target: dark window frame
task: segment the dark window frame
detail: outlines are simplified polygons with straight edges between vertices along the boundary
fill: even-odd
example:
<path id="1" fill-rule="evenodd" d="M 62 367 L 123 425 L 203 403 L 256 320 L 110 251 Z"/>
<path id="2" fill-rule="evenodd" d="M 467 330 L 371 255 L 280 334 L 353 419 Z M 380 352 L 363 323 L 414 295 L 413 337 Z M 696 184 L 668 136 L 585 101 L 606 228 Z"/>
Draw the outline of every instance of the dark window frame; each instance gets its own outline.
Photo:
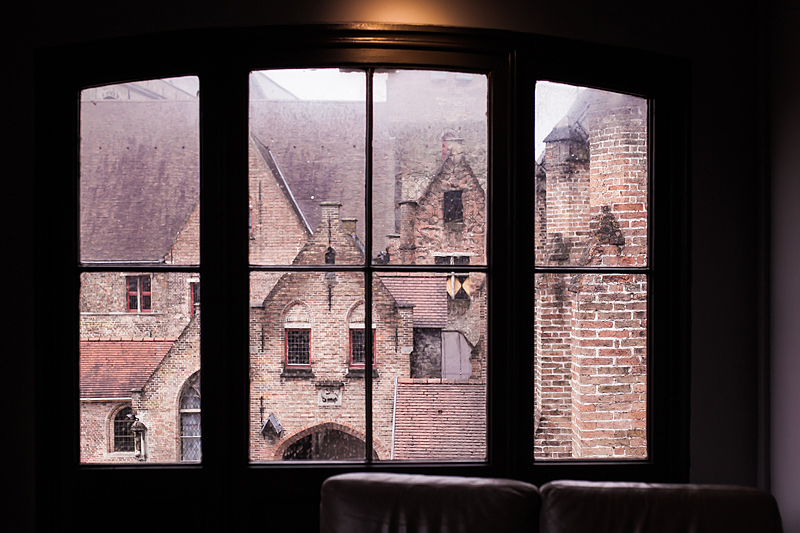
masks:
<path id="1" fill-rule="evenodd" d="M 190 281 L 189 284 L 189 293 L 190 307 L 189 314 L 190 318 L 194 317 L 197 309 L 201 305 L 200 296 L 200 281 Z"/>
<path id="2" fill-rule="evenodd" d="M 37 370 L 37 453 L 49 460 L 37 463 L 37 503 L 41 528 L 80 516 L 80 502 L 94 501 L 93 509 L 114 508 L 112 487 L 177 504 L 182 490 L 192 485 L 207 503 L 194 517 L 184 517 L 180 525 L 224 529 L 247 523 L 253 486 L 259 486 L 258 496 L 281 506 L 316 500 L 320 481 L 334 473 L 367 468 L 358 464 L 329 464 L 254 466 L 247 462 L 248 280 L 239 274 L 247 271 L 248 252 L 247 135 L 247 75 L 251 69 L 305 66 L 376 66 L 463 70 L 490 73 L 490 137 L 492 185 L 490 192 L 488 257 L 492 257 L 489 320 L 491 351 L 488 398 L 489 458 L 486 463 L 372 464 L 368 469 L 515 477 L 538 483 L 557 478 L 687 481 L 689 460 L 689 307 L 688 114 L 690 67 L 685 61 L 643 52 L 508 32 L 391 26 L 341 26 L 219 30 L 132 37 L 109 42 L 78 44 L 38 52 L 36 129 L 49 135 L 37 135 L 37 198 L 42 198 L 42 217 L 37 218 L 37 279 L 51 279 L 52 272 L 63 273 L 57 283 L 37 286 L 36 358 Z M 201 77 L 201 187 L 214 193 L 201 196 L 201 217 L 221 224 L 201 224 L 202 266 L 172 267 L 173 271 L 200 272 L 205 284 L 201 365 L 204 373 L 203 463 L 179 466 L 79 466 L 78 351 L 77 335 L 79 282 L 77 264 L 78 91 L 84 87 L 124 81 L 193 74 Z M 533 198 L 535 163 L 531 158 L 534 114 L 532 88 L 539 79 L 641 95 L 649 99 L 652 143 L 651 232 L 653 274 L 649 318 L 648 372 L 650 457 L 645 461 L 533 463 L 531 360 L 502 356 L 526 347 L 518 332 L 529 330 L 534 288 L 527 284 L 533 255 L 526 247 L 525 219 L 532 218 L 525 198 Z M 55 403 L 66 406 L 61 426 L 67 431 L 63 447 L 48 447 L 49 413 Z M 68 303 L 65 313 L 48 313 L 53 300 Z M 303 522 L 314 527 L 316 515 L 311 511 Z M 466 272 L 480 270 L 472 266 L 458 268 Z M 237 230 L 241 238 L 225 239 Z M 175 47 L 181 54 L 163 54 Z M 164 267 L 148 268 L 154 274 Z"/>

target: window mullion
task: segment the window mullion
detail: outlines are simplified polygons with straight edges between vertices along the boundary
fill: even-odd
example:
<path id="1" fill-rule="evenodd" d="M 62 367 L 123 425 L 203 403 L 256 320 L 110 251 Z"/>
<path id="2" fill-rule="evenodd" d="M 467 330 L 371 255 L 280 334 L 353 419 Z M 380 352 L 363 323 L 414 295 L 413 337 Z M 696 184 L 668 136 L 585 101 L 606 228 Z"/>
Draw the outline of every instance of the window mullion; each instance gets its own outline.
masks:
<path id="1" fill-rule="evenodd" d="M 365 154 L 365 222 L 364 257 L 366 269 L 364 280 L 365 309 L 364 340 L 365 346 L 370 346 L 373 342 L 372 320 L 373 274 L 371 270 L 373 237 L 372 225 L 372 211 L 373 133 L 374 122 L 373 117 L 373 83 L 374 69 L 368 68 L 366 78 L 366 131 Z M 373 394 L 373 378 L 372 367 L 375 355 L 369 350 L 365 350 L 364 363 L 365 397 L 365 457 L 368 464 L 372 462 L 373 436 L 372 404 Z"/>
<path id="2" fill-rule="evenodd" d="M 248 342 L 248 284 L 247 123 L 248 73 L 228 64 L 201 74 L 200 124 L 201 140 L 200 249 L 203 298 L 201 353 L 204 402 L 202 413 L 203 443 L 203 465 L 213 474 L 230 479 L 233 470 L 243 467 L 247 459 L 247 405 L 246 401 Z"/>

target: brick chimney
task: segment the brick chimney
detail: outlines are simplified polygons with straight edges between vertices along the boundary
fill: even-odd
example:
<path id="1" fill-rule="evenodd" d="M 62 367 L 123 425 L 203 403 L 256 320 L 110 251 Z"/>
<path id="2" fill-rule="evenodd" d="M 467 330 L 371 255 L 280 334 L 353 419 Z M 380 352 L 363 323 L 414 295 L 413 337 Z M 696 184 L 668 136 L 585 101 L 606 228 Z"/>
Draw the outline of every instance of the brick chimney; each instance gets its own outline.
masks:
<path id="1" fill-rule="evenodd" d="M 342 204 L 337 202 L 321 202 L 320 205 L 322 209 L 322 220 L 326 222 L 329 221 L 334 224 L 339 222 L 339 215 L 340 209 Z"/>
<path id="2" fill-rule="evenodd" d="M 399 203 L 401 212 L 400 235 L 399 251 L 401 264 L 415 264 L 415 255 L 414 228 L 418 203 L 413 200 L 406 200 Z"/>
<path id="3" fill-rule="evenodd" d="M 342 218 L 341 221 L 343 231 L 348 234 L 355 235 L 357 227 L 357 218 Z"/>

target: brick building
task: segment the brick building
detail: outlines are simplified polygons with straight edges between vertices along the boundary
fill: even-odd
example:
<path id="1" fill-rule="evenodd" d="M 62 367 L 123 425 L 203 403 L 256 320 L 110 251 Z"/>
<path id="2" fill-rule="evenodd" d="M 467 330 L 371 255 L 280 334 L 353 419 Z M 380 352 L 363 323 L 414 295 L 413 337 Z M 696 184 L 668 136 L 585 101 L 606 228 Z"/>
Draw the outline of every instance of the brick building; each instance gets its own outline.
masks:
<path id="1" fill-rule="evenodd" d="M 81 285 L 82 388 L 82 462 L 133 461 L 171 462 L 200 460 L 200 277 L 190 272 L 158 272 L 158 265 L 193 265 L 199 261 L 199 204 L 197 200 L 197 100 L 191 88 L 171 80 L 87 90 L 83 95 L 82 194 L 82 260 L 88 264 L 125 260 L 142 271 L 85 273 Z M 251 456 L 253 460 L 346 458 L 364 456 L 364 325 L 363 278 L 354 272 L 283 272 L 255 270 L 251 277 Z M 356 105 L 336 102 L 329 111 L 313 102 L 300 102 L 259 77 L 254 108 L 250 147 L 250 262 L 256 265 L 358 265 L 366 261 L 356 217 L 343 217 L 346 208 L 338 201 L 319 201 L 326 196 L 350 202 L 350 215 L 360 213 L 364 183 L 355 159 L 348 155 L 354 134 L 341 124 L 357 122 Z M 372 320 L 375 358 L 373 404 L 375 457 L 393 458 L 397 424 L 394 397 L 406 397 L 400 389 L 426 387 L 445 404 L 452 405 L 454 396 L 446 391 L 456 382 L 485 398 L 485 297 L 470 306 L 470 293 L 481 293 L 481 284 L 447 274 L 384 274 L 374 280 Z M 375 232 L 402 230 L 420 250 L 409 264 L 425 264 L 473 256 L 484 262 L 484 189 L 458 149 L 464 142 L 450 133 L 442 153 L 440 127 L 424 168 L 442 167 L 425 179 L 426 189 L 413 188 L 407 171 L 391 177 L 389 191 L 416 194 L 420 213 L 414 230 L 394 221 L 397 209 L 387 209 Z M 265 139 L 281 149 L 270 130 L 281 120 L 306 136 L 291 148 L 314 151 L 321 138 L 339 153 L 317 171 L 319 182 L 283 146 L 289 165 L 303 177 L 292 182 Z M 478 429 L 463 450 L 421 451 L 430 458 L 477 457 L 485 453 L 485 431 Z M 443 222 L 444 189 L 464 191 L 461 220 Z M 485 427 L 485 399 L 455 419 L 474 428 Z M 316 128 L 297 128 L 299 115 L 324 122 Z M 463 245 L 456 234 L 479 234 L 479 242 Z M 104 393 L 96 385 L 118 374 L 122 376 Z M 146 357 L 128 357 L 155 345 L 161 350 Z M 394 166 L 405 167 L 419 164 L 394 155 Z M 123 239 L 103 230 L 112 218 Z M 164 126 L 155 117 L 170 117 L 181 115 Z M 298 198 L 313 206 L 308 218 Z M 411 406 L 403 410 L 412 419 L 420 419 Z M 414 458 L 408 447 L 395 458 Z M 407 153 L 420 155 L 420 149 L 409 144 Z M 448 427 L 453 427 L 453 410 L 448 407 Z M 387 255 L 394 236 L 385 239 Z M 429 235 L 431 224 L 442 227 Z M 476 425 L 474 410 L 482 414 Z M 309 220 L 317 221 L 313 232 Z"/>
<path id="2" fill-rule="evenodd" d="M 126 272 L 88 272 L 81 278 L 82 458 L 83 462 L 200 460 L 200 276 L 193 272 L 159 272 L 158 265 L 193 265 L 199 262 L 197 99 L 190 86 L 164 80 L 94 89 L 83 94 L 82 182 L 81 257 L 86 264 L 125 260 L 133 267 Z M 252 460 L 339 459 L 364 457 L 364 382 L 366 343 L 363 274 L 306 269 L 320 265 L 363 265 L 363 166 L 363 109 L 355 102 L 301 102 L 263 77 L 254 81 L 249 157 L 251 265 L 304 267 L 297 270 L 255 269 L 251 275 L 250 394 L 250 455 Z M 486 265 L 486 139 L 474 110 L 450 116 L 425 106 L 427 118 L 390 98 L 376 108 L 375 204 L 395 207 L 375 210 L 373 246 L 375 264 L 448 268 L 381 272 L 373 278 L 373 456 L 382 460 L 480 458 L 485 454 L 487 291 L 485 275 L 471 267 Z M 558 273 L 536 275 L 535 452 L 538 458 L 641 456 L 645 452 L 646 328 L 644 280 L 636 274 Z M 538 164 L 534 244 L 537 264 L 557 266 L 643 266 L 646 262 L 647 154 L 646 107 L 641 99 L 586 89 L 545 139 L 546 150 Z M 433 96 L 467 86 L 460 110 L 486 93 L 473 77 L 412 72 L 411 78 L 434 87 Z M 408 90 L 406 78 L 388 75 L 387 92 Z"/>
<path id="3" fill-rule="evenodd" d="M 535 333 L 535 454 L 537 458 L 636 457 L 646 456 L 646 289 L 644 275 L 581 272 L 536 274 L 537 314 Z M 647 259 L 647 101 L 637 97 L 584 89 L 566 115 L 545 138 L 546 148 L 537 170 L 535 244 L 537 264 L 568 267 L 645 266 Z"/>

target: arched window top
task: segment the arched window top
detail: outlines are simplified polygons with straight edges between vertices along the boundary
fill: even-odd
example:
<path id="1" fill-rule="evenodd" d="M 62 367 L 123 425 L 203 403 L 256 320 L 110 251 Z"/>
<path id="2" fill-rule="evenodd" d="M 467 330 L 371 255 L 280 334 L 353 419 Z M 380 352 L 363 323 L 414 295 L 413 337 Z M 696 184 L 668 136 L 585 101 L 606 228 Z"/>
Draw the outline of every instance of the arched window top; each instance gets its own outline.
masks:
<path id="1" fill-rule="evenodd" d="M 201 434 L 201 405 L 200 372 L 198 372 L 188 379 L 180 398 L 180 441 L 181 445 L 180 454 L 182 461 L 198 462 L 202 457 Z"/>
<path id="2" fill-rule="evenodd" d="M 365 323 L 365 308 L 363 300 L 358 302 L 351 308 L 347 321 L 349 326 L 353 328 L 363 328 Z M 372 327 L 375 328 L 378 321 L 378 315 L 373 307 L 372 320 Z"/>
<path id="3" fill-rule="evenodd" d="M 311 322 L 311 315 L 309 309 L 303 302 L 295 301 L 288 306 L 284 311 L 283 315 L 285 327 L 307 327 Z"/>
<path id="4" fill-rule="evenodd" d="M 180 399 L 180 410 L 193 409 L 201 409 L 200 376 L 199 372 L 190 378 L 185 387 Z"/>
<path id="5" fill-rule="evenodd" d="M 129 405 L 119 410 L 114 417 L 113 422 L 113 452 L 132 452 L 135 450 L 134 437 L 131 427 L 134 419 L 132 409 Z"/>

